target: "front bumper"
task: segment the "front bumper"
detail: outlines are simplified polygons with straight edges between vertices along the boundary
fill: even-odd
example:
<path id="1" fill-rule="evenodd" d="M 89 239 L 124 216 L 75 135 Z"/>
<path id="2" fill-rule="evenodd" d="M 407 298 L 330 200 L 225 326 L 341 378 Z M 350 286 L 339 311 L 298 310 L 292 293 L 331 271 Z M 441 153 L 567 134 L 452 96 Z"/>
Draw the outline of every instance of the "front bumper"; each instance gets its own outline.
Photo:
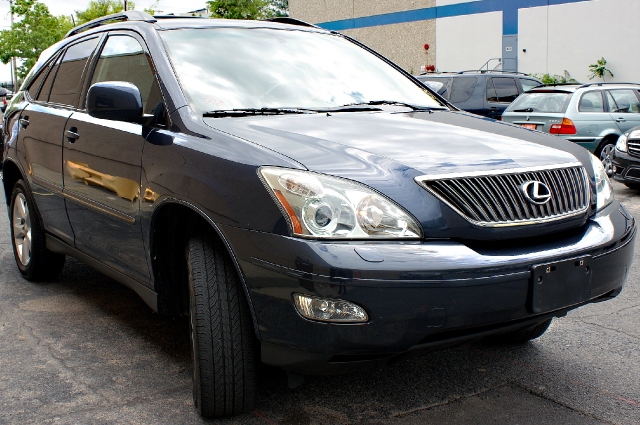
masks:
<path id="1" fill-rule="evenodd" d="M 589 302 L 617 295 L 623 286 L 632 260 L 636 230 L 634 219 L 618 202 L 614 202 L 593 218 L 580 230 L 556 240 L 471 245 L 453 241 L 377 242 L 319 242 L 244 230 L 232 227 L 222 228 L 243 274 L 262 347 L 262 361 L 294 372 L 308 374 L 333 373 L 373 366 L 412 352 L 448 346 L 483 336 L 519 328 L 558 315 Z M 559 306 L 551 311 L 534 313 L 531 304 L 532 266 L 587 255 L 591 256 L 591 293 L 579 303 Z M 353 325 L 319 323 L 302 318 L 293 307 L 292 294 L 296 292 L 350 301 L 364 307 L 370 318 L 369 323 Z"/>
<path id="2" fill-rule="evenodd" d="M 613 167 L 613 178 L 617 181 L 625 183 L 640 184 L 640 158 L 632 156 L 627 153 L 616 150 L 612 159 Z"/>

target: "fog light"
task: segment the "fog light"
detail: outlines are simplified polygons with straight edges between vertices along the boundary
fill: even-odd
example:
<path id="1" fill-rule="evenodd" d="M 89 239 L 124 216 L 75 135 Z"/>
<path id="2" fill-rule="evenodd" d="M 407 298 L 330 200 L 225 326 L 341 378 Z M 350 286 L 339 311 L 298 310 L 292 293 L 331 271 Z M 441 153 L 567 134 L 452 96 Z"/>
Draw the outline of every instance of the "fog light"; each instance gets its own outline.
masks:
<path id="1" fill-rule="evenodd" d="M 362 323 L 368 321 L 368 316 L 363 308 L 355 304 L 346 301 L 322 298 L 296 293 L 293 296 L 295 306 L 298 312 L 304 317 L 309 319 L 328 322 L 349 323 Z"/>

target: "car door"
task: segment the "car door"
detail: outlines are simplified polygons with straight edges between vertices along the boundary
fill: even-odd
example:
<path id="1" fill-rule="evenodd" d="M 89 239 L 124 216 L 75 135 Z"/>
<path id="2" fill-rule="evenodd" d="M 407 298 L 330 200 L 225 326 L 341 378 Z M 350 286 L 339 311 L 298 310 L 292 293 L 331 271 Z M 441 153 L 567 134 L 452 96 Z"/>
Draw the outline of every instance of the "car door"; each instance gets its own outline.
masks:
<path id="1" fill-rule="evenodd" d="M 76 104 L 79 86 L 89 58 L 97 45 L 100 37 L 91 37 L 69 46 L 64 52 L 52 60 L 32 82 L 27 92 L 30 102 L 21 113 L 19 121 L 18 146 L 23 152 L 34 196 L 46 231 L 72 245 L 74 241 L 73 233 L 68 220 L 63 192 L 62 151 L 62 136 L 64 127 Z M 56 86 L 56 96 L 51 96 L 51 86 Z"/>
<path id="2" fill-rule="evenodd" d="M 636 126 L 640 125 L 640 102 L 637 89 L 613 89 L 605 91 L 610 115 L 622 133 Z"/>
<path id="3" fill-rule="evenodd" d="M 65 127 L 65 137 L 63 153 L 65 177 L 64 181 L 65 193 L 75 201 L 68 208 L 68 214 L 75 236 L 76 248 L 142 283 L 149 284 L 150 274 L 144 247 L 140 219 L 140 188 L 142 151 L 149 129 L 137 123 L 92 118 L 84 109 L 73 113 Z M 121 81 L 133 83 L 141 92 L 145 113 L 149 113 L 158 102 L 162 102 L 160 90 L 142 41 L 132 33 L 110 33 L 102 48 L 87 87 L 98 82 L 111 81 Z"/>
<path id="4" fill-rule="evenodd" d="M 499 119 L 506 108 L 517 98 L 519 94 L 515 79 L 512 77 L 493 77 L 487 79 L 486 93 L 488 106 L 487 117 L 495 119 Z"/>

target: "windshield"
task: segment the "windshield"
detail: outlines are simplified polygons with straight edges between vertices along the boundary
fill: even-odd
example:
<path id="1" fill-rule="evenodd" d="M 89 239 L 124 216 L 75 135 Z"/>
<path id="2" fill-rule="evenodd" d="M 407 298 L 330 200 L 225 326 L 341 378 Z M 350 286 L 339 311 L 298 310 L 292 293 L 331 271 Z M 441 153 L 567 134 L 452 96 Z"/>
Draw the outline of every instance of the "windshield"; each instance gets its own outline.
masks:
<path id="1" fill-rule="evenodd" d="M 423 89 L 379 58 L 337 35 L 293 30 L 231 28 L 163 30 L 161 34 L 181 85 L 191 103 L 202 112 L 236 109 L 289 108 L 320 109 L 381 100 L 401 102 L 422 107 L 442 107 L 427 90 Z"/>
<path id="2" fill-rule="evenodd" d="M 565 111 L 571 96 L 571 93 L 563 92 L 528 92 L 521 95 L 509 106 L 505 112 L 536 112 L 557 113 L 561 113 Z"/>

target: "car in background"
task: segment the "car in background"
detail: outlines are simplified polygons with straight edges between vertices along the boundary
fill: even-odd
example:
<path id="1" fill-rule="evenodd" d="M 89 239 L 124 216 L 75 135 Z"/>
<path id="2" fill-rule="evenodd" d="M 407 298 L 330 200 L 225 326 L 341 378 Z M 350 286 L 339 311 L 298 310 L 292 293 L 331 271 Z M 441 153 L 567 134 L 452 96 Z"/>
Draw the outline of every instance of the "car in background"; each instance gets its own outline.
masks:
<path id="1" fill-rule="evenodd" d="M 616 142 L 621 134 L 640 124 L 640 84 L 620 83 L 592 83 L 588 84 L 572 84 L 538 87 L 519 97 L 506 109 L 502 116 L 502 121 L 519 125 L 529 129 L 541 131 L 556 135 L 585 147 L 600 158 L 609 176 L 613 174 L 612 165 L 612 157 Z"/>
<path id="2" fill-rule="evenodd" d="M 6 88 L 0 87 L 0 111 L 4 113 L 8 104 L 8 102 L 11 98 L 12 93 L 7 90 Z"/>
<path id="3" fill-rule="evenodd" d="M 613 152 L 612 163 L 613 178 L 621 182 L 631 189 L 640 190 L 640 125 L 627 131 L 618 138 L 615 148 Z"/>
<path id="4" fill-rule="evenodd" d="M 503 111 L 521 94 L 544 83 L 526 74 L 502 71 L 462 71 L 457 73 L 423 74 L 415 78 L 427 85 L 451 103 L 462 110 L 495 119 L 499 119 Z"/>

